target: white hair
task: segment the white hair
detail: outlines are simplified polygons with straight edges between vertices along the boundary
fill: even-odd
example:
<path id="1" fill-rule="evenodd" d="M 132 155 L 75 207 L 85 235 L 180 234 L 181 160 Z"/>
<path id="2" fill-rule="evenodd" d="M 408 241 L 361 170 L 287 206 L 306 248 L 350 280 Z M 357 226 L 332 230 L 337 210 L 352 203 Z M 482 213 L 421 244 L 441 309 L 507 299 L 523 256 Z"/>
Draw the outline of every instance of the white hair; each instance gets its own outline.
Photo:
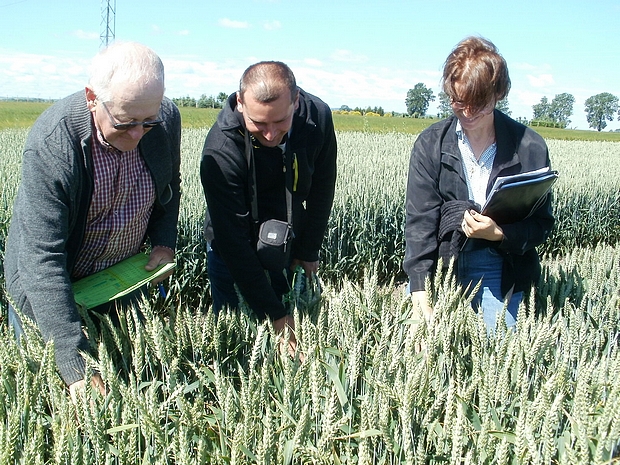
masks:
<path id="1" fill-rule="evenodd" d="M 101 101 L 106 102 L 112 101 L 115 86 L 122 84 L 138 84 L 145 87 L 154 82 L 159 82 L 164 90 L 164 66 L 158 55 L 150 48 L 142 44 L 134 42 L 116 42 L 98 53 L 91 62 L 89 86 Z"/>

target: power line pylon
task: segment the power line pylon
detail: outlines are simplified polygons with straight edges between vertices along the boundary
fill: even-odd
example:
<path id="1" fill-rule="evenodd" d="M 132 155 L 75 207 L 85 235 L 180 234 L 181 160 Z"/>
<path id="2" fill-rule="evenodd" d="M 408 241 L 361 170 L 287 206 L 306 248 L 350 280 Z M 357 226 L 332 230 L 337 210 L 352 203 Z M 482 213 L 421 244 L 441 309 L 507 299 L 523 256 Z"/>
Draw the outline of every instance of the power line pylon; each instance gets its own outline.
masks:
<path id="1" fill-rule="evenodd" d="M 102 31 L 100 37 L 101 40 L 100 47 L 105 48 L 115 40 L 115 22 L 116 0 L 102 0 L 101 14 L 102 18 L 101 21 Z"/>

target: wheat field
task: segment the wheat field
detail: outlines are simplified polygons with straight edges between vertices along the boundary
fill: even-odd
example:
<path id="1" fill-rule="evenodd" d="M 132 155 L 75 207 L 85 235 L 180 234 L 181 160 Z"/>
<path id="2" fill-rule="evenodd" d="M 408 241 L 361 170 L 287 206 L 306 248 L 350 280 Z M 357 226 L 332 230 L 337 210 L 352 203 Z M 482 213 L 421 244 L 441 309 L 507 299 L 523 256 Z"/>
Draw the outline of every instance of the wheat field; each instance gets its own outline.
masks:
<path id="1" fill-rule="evenodd" d="M 521 306 L 516 332 L 500 326 L 490 335 L 451 276 L 436 275 L 431 297 L 436 313 L 430 324 L 420 319 L 402 291 L 404 196 L 408 159 L 415 135 L 396 133 L 338 132 L 339 153 L 337 194 L 322 253 L 320 302 L 296 285 L 286 298 L 295 317 L 301 358 L 280 352 L 270 323 L 257 321 L 248 309 L 212 315 L 204 244 L 200 236 L 205 202 L 198 176 L 199 157 L 207 129 L 183 129 L 183 196 L 179 224 L 178 266 L 164 301 L 154 293 L 139 306 L 146 319 L 141 322 L 134 307 L 121 312 L 120 325 L 105 324 L 98 329 L 85 314 L 85 328 L 93 351 L 88 364 L 101 372 L 107 387 L 106 397 L 88 389 L 74 405 L 56 371 L 52 344 L 44 344 L 34 327 L 26 327 L 27 337 L 18 345 L 6 323 L 6 297 L 0 298 L 0 464 L 250 464 L 529 464 L 620 463 L 620 260 L 618 208 L 620 143 L 548 140 L 553 167 L 561 172 L 553 194 L 558 226 L 541 251 L 544 267 L 539 286 Z M 0 259 L 11 214 L 26 129 L 0 130 Z"/>

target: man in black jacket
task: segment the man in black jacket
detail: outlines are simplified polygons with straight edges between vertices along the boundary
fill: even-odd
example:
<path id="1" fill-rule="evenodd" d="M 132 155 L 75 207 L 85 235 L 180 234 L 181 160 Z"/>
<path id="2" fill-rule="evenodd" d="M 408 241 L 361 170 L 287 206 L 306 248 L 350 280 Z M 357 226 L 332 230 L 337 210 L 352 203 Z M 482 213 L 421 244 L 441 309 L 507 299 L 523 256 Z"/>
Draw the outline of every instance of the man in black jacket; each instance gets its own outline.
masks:
<path id="1" fill-rule="evenodd" d="M 318 271 L 320 248 L 333 202 L 336 174 L 336 140 L 330 108 L 324 102 L 297 87 L 294 75 L 286 64 L 279 62 L 260 62 L 249 67 L 241 78 L 239 91 L 231 95 L 206 139 L 201 160 L 201 178 L 207 203 L 207 219 L 205 223 L 205 236 L 209 244 L 208 269 L 215 312 L 226 306 L 233 308 L 239 305 L 235 285 L 249 306 L 259 318 L 270 317 L 277 332 L 287 327 L 293 329 L 293 320 L 282 302 L 282 296 L 288 291 L 290 270 L 301 265 L 308 276 Z M 287 222 L 286 169 L 292 174 L 292 227 L 294 235 L 289 269 L 266 271 L 256 255 L 257 226 L 270 218 Z M 253 219 L 251 205 L 256 191 L 257 218 Z M 295 338 L 291 331 L 290 348 L 296 347 Z M 246 140 L 251 146 L 246 153 Z"/>

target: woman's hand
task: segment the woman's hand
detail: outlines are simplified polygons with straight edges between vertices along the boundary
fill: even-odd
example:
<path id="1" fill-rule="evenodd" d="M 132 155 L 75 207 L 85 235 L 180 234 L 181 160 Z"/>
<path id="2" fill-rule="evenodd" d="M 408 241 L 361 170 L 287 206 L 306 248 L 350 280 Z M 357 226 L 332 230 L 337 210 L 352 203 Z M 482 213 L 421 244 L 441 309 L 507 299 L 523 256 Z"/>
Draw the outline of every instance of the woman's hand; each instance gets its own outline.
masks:
<path id="1" fill-rule="evenodd" d="M 410 296 L 417 316 L 421 317 L 426 320 L 427 324 L 430 324 L 432 319 L 433 313 L 433 309 L 430 305 L 428 301 L 428 297 L 425 290 L 420 291 L 415 291 L 411 292 Z"/>
<path id="2" fill-rule="evenodd" d="M 465 210 L 463 221 L 461 226 L 465 234 L 469 238 L 483 239 L 490 241 L 502 241 L 504 236 L 502 230 L 494 220 L 473 210 Z"/>

